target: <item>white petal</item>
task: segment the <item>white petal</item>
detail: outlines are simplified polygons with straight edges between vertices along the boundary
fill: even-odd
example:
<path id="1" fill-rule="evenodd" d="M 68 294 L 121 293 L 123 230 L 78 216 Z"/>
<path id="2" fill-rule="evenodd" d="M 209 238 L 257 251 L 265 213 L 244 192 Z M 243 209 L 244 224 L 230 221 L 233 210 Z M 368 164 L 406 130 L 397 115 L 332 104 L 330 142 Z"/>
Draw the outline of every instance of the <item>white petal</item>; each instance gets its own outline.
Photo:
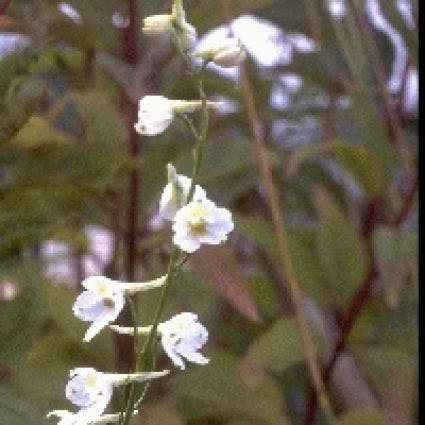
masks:
<path id="1" fill-rule="evenodd" d="M 173 238 L 173 243 L 177 246 L 183 251 L 188 253 L 192 253 L 199 249 L 201 245 L 200 241 L 199 240 L 188 235 L 189 236 L 183 237 L 179 237 L 175 234 Z"/>
<path id="2" fill-rule="evenodd" d="M 109 311 L 99 316 L 92 324 L 88 329 L 84 337 L 84 342 L 89 342 L 95 336 L 105 327 L 110 323 L 116 320 L 121 311 L 121 309 L 112 310 L 108 309 Z"/>
<path id="3" fill-rule="evenodd" d="M 202 355 L 201 353 L 197 352 L 191 352 L 189 351 L 184 353 L 180 353 L 189 361 L 197 364 L 204 365 L 209 363 L 210 359 L 207 358 Z"/>
<path id="4" fill-rule="evenodd" d="M 169 342 L 167 338 L 162 338 L 161 340 L 164 350 L 175 366 L 179 367 L 181 370 L 185 370 L 185 365 L 181 357 L 175 352 L 173 344 Z"/>
<path id="5" fill-rule="evenodd" d="M 72 308 L 74 315 L 81 320 L 86 321 L 92 321 L 101 314 L 103 310 L 103 306 L 102 299 L 94 293 L 90 291 L 83 291 L 77 298 Z"/>

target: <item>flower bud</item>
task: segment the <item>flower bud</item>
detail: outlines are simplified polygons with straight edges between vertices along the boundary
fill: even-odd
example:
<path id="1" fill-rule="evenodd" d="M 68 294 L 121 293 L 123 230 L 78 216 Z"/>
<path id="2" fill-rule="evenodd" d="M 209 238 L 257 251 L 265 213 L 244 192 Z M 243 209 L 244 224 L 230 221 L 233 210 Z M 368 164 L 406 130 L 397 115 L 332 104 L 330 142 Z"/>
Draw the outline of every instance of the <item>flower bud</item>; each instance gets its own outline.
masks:
<path id="1" fill-rule="evenodd" d="M 197 49 L 192 54 L 192 56 L 201 58 L 206 61 L 212 61 L 216 64 L 222 67 L 232 67 L 237 66 L 245 60 L 246 56 L 246 52 L 244 48 L 241 44 L 239 38 L 227 38 L 209 46 Z"/>
<path id="2" fill-rule="evenodd" d="M 144 34 L 149 35 L 158 35 L 169 34 L 172 28 L 172 24 L 173 16 L 171 15 L 154 15 L 146 17 L 143 21 L 143 25 L 142 30 Z"/>

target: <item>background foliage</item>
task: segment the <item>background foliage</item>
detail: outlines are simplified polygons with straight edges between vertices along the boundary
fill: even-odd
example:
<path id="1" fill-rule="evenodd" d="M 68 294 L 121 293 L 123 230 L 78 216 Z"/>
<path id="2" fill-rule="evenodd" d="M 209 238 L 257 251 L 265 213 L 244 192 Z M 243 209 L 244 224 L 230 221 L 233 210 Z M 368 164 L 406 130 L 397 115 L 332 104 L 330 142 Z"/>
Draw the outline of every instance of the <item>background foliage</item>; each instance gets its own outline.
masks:
<path id="1" fill-rule="evenodd" d="M 9 425 L 46 424 L 45 413 L 54 408 L 67 408 L 62 392 L 70 367 L 88 365 L 107 370 L 130 367 L 124 343 L 105 331 L 89 346 L 81 343 L 84 326 L 72 316 L 71 307 L 85 273 L 83 260 L 93 255 L 86 225 L 102 226 L 112 232 L 111 257 L 102 262 L 103 273 L 113 277 L 153 277 L 163 273 L 169 248 L 170 230 L 152 225 L 159 195 L 165 181 L 165 164 L 171 160 L 182 174 L 191 170 L 191 141 L 182 123 L 175 122 L 170 131 L 151 139 L 136 138 L 132 128 L 138 99 L 145 94 L 162 94 L 171 98 L 190 98 L 196 95 L 193 84 L 165 40 L 129 39 L 129 30 L 113 25 L 112 15 L 123 25 L 130 4 L 137 4 L 139 17 L 168 11 L 170 1 L 74 0 L 68 2 L 81 14 L 78 22 L 60 12 L 55 1 L 13 1 L 0 19 L 0 32 L 25 34 L 26 45 L 0 58 L 0 418 Z M 304 307 L 324 369 L 342 334 L 346 335 L 327 386 L 337 424 L 417 424 L 417 231 L 416 186 L 417 116 L 403 107 L 405 90 L 390 96 L 385 86 L 393 61 L 394 50 L 386 37 L 372 29 L 362 11 L 363 1 L 346 1 L 346 16 L 340 20 L 331 19 L 325 3 L 294 0 L 237 0 L 228 2 L 233 16 L 252 14 L 283 28 L 283 38 L 294 32 L 310 35 L 320 46 L 319 52 L 295 53 L 291 64 L 263 68 L 251 56 L 246 66 L 266 140 L 275 183 L 282 201 L 296 277 L 305 295 Z M 238 103 L 234 112 L 212 118 L 201 181 L 211 198 L 233 210 L 236 228 L 227 247 L 205 248 L 191 258 L 188 267 L 175 284 L 164 317 L 181 310 L 197 312 L 212 334 L 206 351 L 212 360 L 208 366 L 192 368 L 154 386 L 139 423 L 169 425 L 186 424 L 302 424 L 311 396 L 311 385 L 305 365 L 303 349 L 278 254 L 241 87 L 225 77 L 209 71 L 206 84 L 207 92 Z M 185 1 L 188 17 L 201 34 L 225 21 L 220 1 Z M 43 248 L 46 239 L 66 243 L 71 282 L 45 275 L 48 259 Z M 381 6 L 407 45 L 409 66 L 417 64 L 417 30 L 406 26 L 392 1 Z M 289 107 L 276 109 L 270 101 L 273 90 L 282 86 L 280 72 L 295 72 L 304 79 L 301 89 L 289 93 Z M 155 295 L 143 294 L 138 301 L 141 321 L 148 324 L 154 310 Z M 317 415 L 317 423 L 328 423 L 323 415 Z M 285 124 L 285 131 L 278 132 L 279 122 Z"/>

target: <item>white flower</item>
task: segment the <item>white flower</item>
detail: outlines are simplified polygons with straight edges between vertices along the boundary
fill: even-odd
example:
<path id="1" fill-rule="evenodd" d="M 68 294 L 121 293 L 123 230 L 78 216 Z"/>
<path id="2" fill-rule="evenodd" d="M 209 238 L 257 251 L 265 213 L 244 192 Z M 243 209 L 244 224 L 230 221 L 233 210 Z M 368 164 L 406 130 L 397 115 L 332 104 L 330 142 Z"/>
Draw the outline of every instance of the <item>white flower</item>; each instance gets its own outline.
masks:
<path id="1" fill-rule="evenodd" d="M 103 373 L 91 368 L 77 368 L 70 371 L 70 379 L 66 387 L 66 398 L 81 409 L 76 413 L 65 411 L 53 411 L 48 415 L 54 415 L 61 418 L 60 425 L 81 425 L 93 422 L 98 423 L 99 418 L 103 413 L 112 398 L 114 387 L 127 384 L 133 382 L 141 382 L 162 377 L 168 374 L 168 370 L 157 372 L 142 372 L 130 374 L 113 374 Z"/>
<path id="2" fill-rule="evenodd" d="M 246 52 L 239 39 L 232 37 L 218 41 L 214 44 L 196 49 L 192 54 L 195 57 L 199 57 L 205 60 L 213 61 L 216 64 L 222 67 L 232 67 L 237 66 L 245 60 L 246 56 Z"/>
<path id="3" fill-rule="evenodd" d="M 179 209 L 187 203 L 189 193 L 192 181 L 191 179 L 183 175 L 178 175 L 175 171 L 174 167 L 170 164 L 168 164 L 168 178 L 169 182 L 163 190 L 160 200 L 159 213 L 162 218 L 166 220 L 172 220 Z M 206 191 L 200 186 L 196 184 L 193 199 L 199 200 L 206 198 Z"/>
<path id="4" fill-rule="evenodd" d="M 115 281 L 102 276 L 91 276 L 83 281 L 82 285 L 86 290 L 81 293 L 77 298 L 72 308 L 75 316 L 84 321 L 92 322 L 84 337 L 84 341 L 88 342 L 110 323 L 116 320 L 123 308 L 125 303 L 125 293 L 129 294 L 162 286 L 165 282 L 166 276 L 160 278 L 149 282 L 135 283 L 127 283 Z"/>
<path id="5" fill-rule="evenodd" d="M 217 245 L 227 240 L 227 234 L 233 230 L 234 225 L 230 211 L 224 208 L 219 208 L 210 200 L 206 198 L 192 201 L 183 207 L 176 213 L 172 227 L 174 232 L 173 241 L 180 249 L 186 252 L 191 253 L 200 248 L 201 244 L 210 244 Z"/>
<path id="6" fill-rule="evenodd" d="M 55 416 L 60 419 L 57 425 L 69 425 L 102 424 L 119 423 L 120 414 L 119 413 L 103 415 L 93 419 L 88 418 L 81 414 L 81 412 L 74 413 L 66 410 L 55 410 L 47 413 L 47 418 Z M 135 415 L 139 414 L 136 409 L 133 413 Z"/>
<path id="7" fill-rule="evenodd" d="M 135 129 L 139 134 L 153 136 L 161 133 L 166 130 L 173 120 L 174 118 L 174 113 L 171 101 L 163 96 L 146 96 L 139 101 L 138 121 L 135 125 Z"/>
<path id="8" fill-rule="evenodd" d="M 173 316 L 170 320 L 159 324 L 158 331 L 161 336 L 161 342 L 165 351 L 175 365 L 184 371 L 185 365 L 183 358 L 191 362 L 203 365 L 208 363 L 210 360 L 197 351 L 204 346 L 208 339 L 208 331 L 203 325 L 199 323 L 197 315 L 193 313 L 185 312 Z"/>
<path id="9" fill-rule="evenodd" d="M 103 413 L 112 397 L 113 393 L 113 382 L 108 376 L 92 368 L 77 368 L 70 371 L 70 379 L 66 387 L 66 398 L 81 409 L 78 413 L 87 417 L 94 418 L 98 417 Z"/>
<path id="10" fill-rule="evenodd" d="M 176 114 L 180 113 L 182 114 L 191 113 L 202 108 L 202 102 L 198 100 L 193 101 L 179 100 L 171 100 L 163 96 L 149 95 L 142 98 L 139 102 L 138 121 L 134 126 L 135 130 L 141 135 L 152 136 L 162 133 L 167 129 L 174 119 Z M 207 108 L 216 108 L 220 106 L 214 102 L 207 102 Z"/>

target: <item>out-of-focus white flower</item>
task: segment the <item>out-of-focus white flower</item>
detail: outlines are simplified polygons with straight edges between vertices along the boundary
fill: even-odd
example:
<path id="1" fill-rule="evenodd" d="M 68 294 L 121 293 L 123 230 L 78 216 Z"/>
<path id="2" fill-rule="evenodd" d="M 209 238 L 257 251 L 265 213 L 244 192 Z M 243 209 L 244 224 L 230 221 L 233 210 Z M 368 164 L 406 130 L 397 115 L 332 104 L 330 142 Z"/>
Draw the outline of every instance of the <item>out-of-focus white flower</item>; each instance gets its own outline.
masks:
<path id="1" fill-rule="evenodd" d="M 163 219 L 171 221 L 179 209 L 187 203 L 189 193 L 192 181 L 191 179 L 183 175 L 178 175 L 172 165 L 169 163 L 167 167 L 168 171 L 168 182 L 163 191 L 160 200 L 159 213 Z M 207 197 L 204 189 L 196 184 L 193 199 L 199 200 Z"/>
<path id="2" fill-rule="evenodd" d="M 204 356 L 198 351 L 204 346 L 208 339 L 208 331 L 198 320 L 197 314 L 185 312 L 176 315 L 166 322 L 159 324 L 158 331 L 161 336 L 161 343 L 166 353 L 177 367 L 183 370 L 185 369 L 184 359 L 191 362 L 203 365 L 208 363 L 209 359 Z"/>
<path id="3" fill-rule="evenodd" d="M 148 136 L 153 136 L 164 132 L 172 122 L 176 114 L 181 114 L 192 113 L 202 108 L 202 102 L 199 100 L 190 101 L 182 100 L 172 100 L 162 96 L 149 95 L 142 98 L 139 102 L 138 121 L 134 126 L 135 130 L 140 134 Z M 207 108 L 215 108 L 219 106 L 214 102 L 207 102 Z"/>
<path id="4" fill-rule="evenodd" d="M 125 303 L 125 295 L 134 293 L 159 287 L 163 285 L 165 281 L 165 276 L 148 282 L 132 283 L 118 282 L 102 276 L 91 276 L 83 281 L 82 285 L 86 290 L 81 293 L 77 298 L 73 306 L 74 315 L 78 318 L 84 321 L 92 322 L 84 337 L 84 341 L 88 342 L 106 326 L 116 320 L 123 308 Z"/>
<path id="5" fill-rule="evenodd" d="M 246 56 L 246 52 L 239 39 L 234 37 L 218 40 L 217 42 L 208 46 L 197 48 L 192 54 L 192 56 L 202 58 L 203 60 L 212 61 L 216 64 L 222 67 L 233 67 L 237 66 L 245 60 Z"/>
<path id="6" fill-rule="evenodd" d="M 191 253 L 200 248 L 201 244 L 210 244 L 217 245 L 227 240 L 227 235 L 233 230 L 234 225 L 230 211 L 224 208 L 219 208 L 210 200 L 206 198 L 192 201 L 183 207 L 176 213 L 172 227 L 174 232 L 173 241 L 180 249 L 186 252 Z"/>

